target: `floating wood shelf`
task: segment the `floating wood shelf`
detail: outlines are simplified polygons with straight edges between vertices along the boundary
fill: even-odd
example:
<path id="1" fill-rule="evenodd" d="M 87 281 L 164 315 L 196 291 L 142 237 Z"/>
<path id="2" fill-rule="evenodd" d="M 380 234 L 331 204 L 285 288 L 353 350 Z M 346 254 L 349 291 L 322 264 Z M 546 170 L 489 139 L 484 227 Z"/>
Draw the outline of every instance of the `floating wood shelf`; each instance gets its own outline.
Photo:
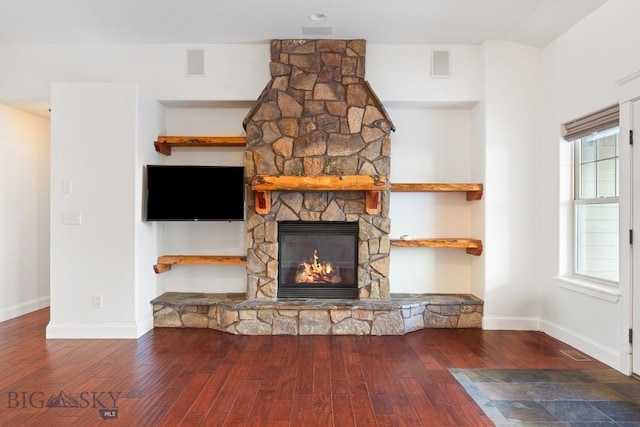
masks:
<path id="1" fill-rule="evenodd" d="M 381 205 L 381 197 L 380 192 L 386 189 L 386 177 L 375 175 L 346 175 L 300 176 L 284 175 L 280 176 L 264 175 L 257 175 L 251 181 L 251 186 L 255 193 L 255 202 L 256 212 L 260 214 L 270 213 L 271 203 L 270 191 L 366 191 L 366 210 L 368 214 L 379 214 Z"/>
<path id="2" fill-rule="evenodd" d="M 157 152 L 167 155 L 171 155 L 171 151 L 172 147 L 242 147 L 246 145 L 246 136 L 159 136 L 154 145 Z"/>
<path id="3" fill-rule="evenodd" d="M 237 256 L 233 255 L 229 256 L 225 255 L 166 255 L 158 257 L 157 265 L 154 265 L 154 270 L 156 274 L 159 274 L 170 270 L 172 265 L 177 264 L 210 264 L 208 265 L 216 264 L 235 265 L 246 264 L 246 256 Z"/>
<path id="4" fill-rule="evenodd" d="M 483 184 L 479 183 L 390 183 L 390 192 L 466 192 L 467 201 L 479 200 L 482 198 L 483 192 Z"/>
<path id="5" fill-rule="evenodd" d="M 390 240 L 391 246 L 402 247 L 423 247 L 446 248 L 465 248 L 467 253 L 473 255 L 478 256 L 482 254 L 483 248 L 482 241 L 477 239 L 465 238 L 437 238 L 433 239 L 394 239 Z"/>

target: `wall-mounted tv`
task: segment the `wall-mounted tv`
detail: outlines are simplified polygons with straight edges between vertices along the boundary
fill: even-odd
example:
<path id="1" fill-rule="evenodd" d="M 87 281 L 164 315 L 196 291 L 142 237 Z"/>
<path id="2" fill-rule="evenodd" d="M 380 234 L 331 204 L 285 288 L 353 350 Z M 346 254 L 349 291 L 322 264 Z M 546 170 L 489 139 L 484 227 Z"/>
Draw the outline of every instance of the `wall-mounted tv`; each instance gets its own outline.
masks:
<path id="1" fill-rule="evenodd" d="M 240 166 L 189 166 L 167 165 L 146 165 L 146 221 L 244 221 L 245 204 L 244 168 Z"/>

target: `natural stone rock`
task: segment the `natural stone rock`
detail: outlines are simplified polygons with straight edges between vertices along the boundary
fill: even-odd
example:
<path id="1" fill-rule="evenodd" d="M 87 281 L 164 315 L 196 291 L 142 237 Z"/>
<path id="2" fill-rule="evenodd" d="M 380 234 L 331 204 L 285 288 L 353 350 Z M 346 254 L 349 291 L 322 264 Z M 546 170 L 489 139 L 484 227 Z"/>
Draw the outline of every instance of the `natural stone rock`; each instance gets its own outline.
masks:
<path id="1" fill-rule="evenodd" d="M 326 142 L 327 154 L 329 156 L 348 156 L 358 152 L 364 148 L 365 144 L 360 134 L 330 134 Z"/>
<path id="2" fill-rule="evenodd" d="M 324 173 L 328 175 L 352 175 L 356 174 L 357 169 L 358 159 L 354 157 L 332 157 L 325 160 Z"/>
<path id="3" fill-rule="evenodd" d="M 373 320 L 373 313 L 371 310 L 357 309 L 358 310 L 353 310 L 352 315 L 353 318 L 361 320 Z"/>
<path id="4" fill-rule="evenodd" d="M 380 140 L 380 144 L 382 145 L 382 140 L 386 134 L 381 130 L 374 127 L 363 126 L 361 131 L 363 139 L 367 144 L 373 141 Z"/>
<path id="5" fill-rule="evenodd" d="M 325 211 L 321 215 L 321 221 L 344 221 L 345 219 L 344 214 L 337 204 L 334 199 L 329 205 Z"/>
<path id="6" fill-rule="evenodd" d="M 313 93 L 313 97 L 315 100 L 334 101 L 345 101 L 345 89 L 343 85 L 339 83 L 333 82 L 329 82 L 327 83 L 317 83 L 314 88 Z"/>
<path id="7" fill-rule="evenodd" d="M 365 112 L 363 118 L 363 124 L 368 126 L 372 126 L 376 121 L 384 118 L 380 110 L 376 107 L 372 105 L 368 105 L 365 109 Z"/>
<path id="8" fill-rule="evenodd" d="M 278 128 L 281 134 L 290 137 L 296 137 L 298 134 L 298 123 L 297 119 L 291 118 L 281 118 L 277 123 Z M 289 152 L 289 157 L 291 154 Z"/>
<path id="9" fill-rule="evenodd" d="M 320 56 L 322 63 L 331 67 L 340 67 L 341 63 L 342 57 L 339 53 L 322 53 Z"/>
<path id="10" fill-rule="evenodd" d="M 357 71 L 358 62 L 357 59 L 352 57 L 350 58 L 345 57 L 342 61 L 341 70 L 341 74 L 344 76 L 355 76 Z"/>
<path id="11" fill-rule="evenodd" d="M 320 71 L 321 64 L 319 55 L 290 55 L 289 60 L 290 64 L 300 69 L 305 72 L 312 73 L 316 73 Z"/>
<path id="12" fill-rule="evenodd" d="M 283 76 L 287 75 L 291 73 L 291 66 L 282 63 L 276 62 L 271 62 L 269 65 L 270 70 L 270 74 L 273 76 Z"/>
<path id="13" fill-rule="evenodd" d="M 287 76 L 279 76 L 272 79 L 271 88 L 274 89 L 282 91 L 282 90 L 286 90 L 289 85 L 289 77 Z"/>
<path id="14" fill-rule="evenodd" d="M 340 120 L 338 117 L 328 114 L 321 114 L 317 116 L 317 120 L 318 128 L 328 134 L 331 133 L 339 132 L 340 128 Z"/>
<path id="15" fill-rule="evenodd" d="M 318 212 L 322 212 L 327 208 L 328 204 L 328 199 L 326 193 L 316 192 L 308 192 L 304 194 L 304 207 L 309 210 Z"/>
<path id="16" fill-rule="evenodd" d="M 331 323 L 329 315 L 325 310 L 301 310 L 299 314 L 300 321 L 299 328 L 299 335 L 327 335 L 331 328 Z"/>
<path id="17" fill-rule="evenodd" d="M 281 112 L 281 116 L 287 118 L 296 118 L 302 116 L 303 106 L 300 104 L 293 98 L 285 92 L 280 92 L 278 95 L 278 106 Z"/>
<path id="18" fill-rule="evenodd" d="M 182 315 L 182 322 L 184 327 L 193 328 L 207 328 L 209 321 L 208 317 L 202 314 L 196 313 L 186 313 Z"/>
<path id="19" fill-rule="evenodd" d="M 261 104 L 254 115 L 252 116 L 252 120 L 257 121 L 255 122 L 266 120 L 275 120 L 279 119 L 281 114 L 276 102 L 270 101 Z"/>
<path id="20" fill-rule="evenodd" d="M 241 320 L 235 327 L 238 334 L 245 335 L 271 335 L 271 326 L 258 320 Z"/>
<path id="21" fill-rule="evenodd" d="M 278 316 L 273 319 L 273 335 L 297 335 L 298 329 L 297 319 L 293 317 Z"/>
<path id="22" fill-rule="evenodd" d="M 363 84 L 352 84 L 347 87 L 347 92 L 346 99 L 349 106 L 363 107 L 363 108 L 367 105 L 368 97 L 368 93 Z"/>
<path id="23" fill-rule="evenodd" d="M 222 327 L 226 327 L 234 323 L 238 320 L 237 312 L 235 310 L 223 309 L 219 311 L 219 319 L 218 324 Z"/>
<path id="24" fill-rule="evenodd" d="M 240 320 L 256 320 L 257 318 L 257 314 L 255 310 L 239 310 L 238 312 L 238 316 Z"/>
<path id="25" fill-rule="evenodd" d="M 287 53 L 307 54 L 312 53 L 316 51 L 316 42 L 312 40 L 302 39 L 290 39 L 288 40 L 281 40 L 281 48 L 282 52 Z M 272 50 L 278 46 L 272 46 Z"/>
<path id="26" fill-rule="evenodd" d="M 290 158 L 285 161 L 284 166 L 284 174 L 289 175 L 302 176 L 304 172 L 304 168 L 303 164 L 302 159 L 298 158 Z"/>
<path id="27" fill-rule="evenodd" d="M 266 271 L 266 266 L 264 262 L 258 257 L 255 250 L 249 249 L 247 253 L 247 270 L 255 274 L 258 274 Z"/>
<path id="28" fill-rule="evenodd" d="M 363 157 L 371 161 L 375 160 L 380 157 L 382 141 L 375 141 L 374 142 L 368 143 L 363 150 L 361 150 L 359 154 Z"/>
<path id="29" fill-rule="evenodd" d="M 373 270 L 374 270 L 380 274 L 385 277 L 388 277 L 389 271 L 389 257 L 384 257 L 376 260 L 372 262 L 370 262 L 370 264 Z"/>
<path id="30" fill-rule="evenodd" d="M 297 157 L 302 157 L 320 155 L 325 153 L 327 148 L 327 135 L 323 132 L 316 129 L 295 139 L 293 146 L 293 155 Z"/>
<path id="31" fill-rule="evenodd" d="M 310 116 L 315 117 L 322 114 L 326 114 L 325 107 L 325 102 L 323 101 L 310 100 L 306 100 L 304 104 L 304 110 L 303 114 L 306 116 Z"/>
<path id="32" fill-rule="evenodd" d="M 299 219 L 296 213 L 291 210 L 288 206 L 284 205 L 278 210 L 278 212 L 276 216 L 276 221 L 294 221 Z"/>
<path id="33" fill-rule="evenodd" d="M 273 148 L 274 152 L 286 158 L 291 157 L 293 149 L 293 143 L 294 139 L 290 137 L 282 137 L 273 143 Z"/>
<path id="34" fill-rule="evenodd" d="M 347 318 L 339 323 L 335 324 L 331 327 L 331 333 L 334 335 L 369 335 L 371 332 L 371 327 L 367 321 L 362 320 L 358 320 L 354 318 Z"/>
<path id="35" fill-rule="evenodd" d="M 261 127 L 263 135 L 263 140 L 266 144 L 270 144 L 281 136 L 280 131 L 277 125 L 277 122 L 273 121 L 264 121 Z"/>
<path id="36" fill-rule="evenodd" d="M 469 313 L 461 314 L 457 326 L 459 328 L 482 328 L 482 313 L 472 312 L 474 313 Z"/>
<path id="37" fill-rule="evenodd" d="M 277 288 L 276 283 L 273 279 L 271 281 L 263 285 L 259 288 L 261 292 L 265 297 L 272 298 L 276 296 L 276 290 Z"/>
<path id="38" fill-rule="evenodd" d="M 333 324 L 338 323 L 343 320 L 351 316 L 351 310 L 345 309 L 338 309 L 334 310 L 330 310 L 330 317 Z"/>
<path id="39" fill-rule="evenodd" d="M 373 321 L 371 335 L 404 335 L 404 322 L 399 311 L 394 311 L 389 313 L 377 315 Z"/>
<path id="40" fill-rule="evenodd" d="M 154 326 L 159 327 L 179 327 L 183 326 L 179 313 L 171 307 L 166 307 L 154 313 Z"/>
<path id="41" fill-rule="evenodd" d="M 360 133 L 362 126 L 362 121 L 364 113 L 364 109 L 357 107 L 349 107 L 347 115 L 349 126 L 349 132 L 353 134 L 354 133 Z"/>
<path id="42" fill-rule="evenodd" d="M 312 90 L 315 84 L 318 79 L 318 73 L 306 73 L 299 69 L 295 68 L 291 71 L 290 82 L 290 87 L 301 90 L 310 91 Z"/>
<path id="43" fill-rule="evenodd" d="M 303 201 L 303 194 L 296 192 L 290 192 L 288 193 L 284 193 L 280 194 L 280 200 L 292 209 L 292 211 L 297 212 L 301 209 Z"/>
<path id="44" fill-rule="evenodd" d="M 261 174 L 271 175 L 278 174 L 278 170 L 275 165 L 274 161 L 275 157 L 275 153 L 273 151 L 270 146 L 261 146 L 256 148 L 253 152 L 253 160 L 256 167 L 256 173 Z"/>
<path id="45" fill-rule="evenodd" d="M 414 315 L 416 316 L 409 317 L 404 319 L 405 328 L 405 332 L 410 332 L 418 330 L 424 329 L 424 317 L 421 315 Z"/>
<path id="46" fill-rule="evenodd" d="M 263 322 L 268 324 L 272 324 L 274 316 L 273 311 L 274 310 L 268 309 L 264 309 L 260 310 L 257 310 L 257 318 Z"/>
<path id="47" fill-rule="evenodd" d="M 347 46 L 345 40 L 333 40 L 327 39 L 325 40 L 318 40 L 316 43 L 316 50 L 319 52 L 344 52 Z"/>
<path id="48" fill-rule="evenodd" d="M 305 157 L 303 160 L 304 176 L 316 176 L 320 175 L 324 167 L 324 159 L 321 157 Z"/>
<path id="49" fill-rule="evenodd" d="M 347 106 L 348 105 L 344 102 L 326 102 L 326 107 L 328 112 L 331 114 L 335 116 L 342 117 L 346 116 Z"/>

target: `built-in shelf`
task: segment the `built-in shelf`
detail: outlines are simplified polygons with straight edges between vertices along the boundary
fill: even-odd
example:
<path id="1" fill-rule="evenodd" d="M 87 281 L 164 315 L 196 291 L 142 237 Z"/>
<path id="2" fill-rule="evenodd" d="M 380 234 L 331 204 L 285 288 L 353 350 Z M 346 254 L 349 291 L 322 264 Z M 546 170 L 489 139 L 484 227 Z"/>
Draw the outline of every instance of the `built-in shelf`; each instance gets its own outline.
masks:
<path id="1" fill-rule="evenodd" d="M 483 184 L 479 183 L 390 183 L 390 192 L 465 192 L 468 201 L 479 200 L 482 198 L 483 192 Z"/>
<path id="2" fill-rule="evenodd" d="M 366 191 L 365 207 L 368 214 L 379 214 L 381 206 L 381 199 L 380 192 L 386 189 L 386 177 L 375 175 L 338 175 L 304 176 L 283 175 L 279 176 L 271 175 L 257 175 L 251 181 L 251 186 L 255 194 L 255 206 L 256 212 L 263 215 L 269 213 L 271 208 L 270 191 Z"/>
<path id="3" fill-rule="evenodd" d="M 417 239 L 391 239 L 390 242 L 391 246 L 400 247 L 421 247 L 444 248 L 464 248 L 468 254 L 478 256 L 482 254 L 483 248 L 481 240 L 468 238 L 436 238 L 432 239 L 422 238 Z"/>
<path id="4" fill-rule="evenodd" d="M 242 147 L 246 146 L 246 136 L 159 136 L 154 145 L 157 152 L 167 155 L 171 155 L 171 151 L 172 147 Z"/>
<path id="5" fill-rule="evenodd" d="M 154 265 L 154 270 L 156 274 L 159 274 L 170 270 L 172 265 L 177 264 L 182 264 L 201 265 L 205 264 L 210 265 L 216 264 L 233 265 L 240 265 L 246 263 L 246 256 L 226 255 L 165 255 L 158 257 L 157 265 Z"/>

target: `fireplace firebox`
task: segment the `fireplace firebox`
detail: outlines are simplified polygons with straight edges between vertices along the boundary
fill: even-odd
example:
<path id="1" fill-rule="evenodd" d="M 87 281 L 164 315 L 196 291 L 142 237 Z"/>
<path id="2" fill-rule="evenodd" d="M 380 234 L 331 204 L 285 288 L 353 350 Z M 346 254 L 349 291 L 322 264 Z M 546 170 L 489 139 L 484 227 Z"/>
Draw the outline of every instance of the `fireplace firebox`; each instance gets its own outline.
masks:
<path id="1" fill-rule="evenodd" d="M 309 221 L 279 221 L 278 226 L 278 298 L 341 298 L 354 299 L 358 297 L 358 222 Z"/>

